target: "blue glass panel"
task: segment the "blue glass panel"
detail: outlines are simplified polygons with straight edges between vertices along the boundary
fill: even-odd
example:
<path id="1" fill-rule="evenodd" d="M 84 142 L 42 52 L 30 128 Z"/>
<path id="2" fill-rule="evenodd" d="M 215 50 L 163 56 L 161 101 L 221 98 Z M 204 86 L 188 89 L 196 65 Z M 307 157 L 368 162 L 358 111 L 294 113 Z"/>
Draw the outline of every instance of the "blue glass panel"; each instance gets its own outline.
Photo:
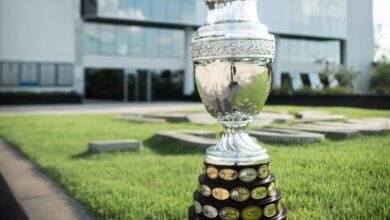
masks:
<path id="1" fill-rule="evenodd" d="M 291 26 L 293 31 L 301 34 L 318 35 L 340 37 L 346 37 L 346 27 L 347 7 L 346 0 L 291 0 L 291 9 L 292 13 Z"/>
<path id="2" fill-rule="evenodd" d="M 129 33 L 128 28 L 124 27 L 117 27 L 117 34 L 115 42 L 116 42 L 116 54 L 121 55 L 127 55 L 132 53 L 129 53 L 129 40 L 130 36 Z"/>
<path id="3" fill-rule="evenodd" d="M 116 52 L 116 33 L 115 26 L 107 25 L 101 25 L 100 28 L 100 53 L 105 54 L 115 54 Z"/>
<path id="4" fill-rule="evenodd" d="M 91 54 L 97 54 L 99 51 L 99 32 L 98 25 L 91 24 L 87 24 L 85 25 L 84 34 L 84 49 L 86 53 Z"/>
<path id="5" fill-rule="evenodd" d="M 144 28 L 136 26 L 132 26 L 129 30 L 130 30 L 131 39 L 132 55 L 139 56 L 145 55 L 144 54 L 144 46 L 145 42 L 144 33 Z"/>
<path id="6" fill-rule="evenodd" d="M 145 28 L 145 38 L 146 42 L 145 49 L 145 55 L 154 57 L 159 55 L 158 52 L 158 29 L 154 28 Z"/>
<path id="7" fill-rule="evenodd" d="M 195 23 L 195 5 L 194 0 L 98 0 L 98 15 L 105 17 L 122 18 L 126 18 L 140 20 L 165 21 L 177 23 Z"/>
<path id="8" fill-rule="evenodd" d="M 322 41 L 308 40 L 286 39 L 281 39 L 279 45 L 280 49 L 278 51 L 281 53 L 277 55 L 282 62 L 295 63 L 304 63 L 308 64 L 323 63 L 326 61 L 336 64 L 340 64 L 340 41 L 335 40 L 331 41 Z"/>
<path id="9" fill-rule="evenodd" d="M 183 30 L 178 30 L 159 28 L 154 28 L 138 26 L 108 25 L 86 24 L 84 35 L 84 51 L 88 54 L 118 55 L 127 56 L 149 56 L 156 57 L 154 56 L 169 57 L 183 57 L 185 50 L 185 35 Z"/>
<path id="10" fill-rule="evenodd" d="M 195 12 L 194 14 L 195 9 L 195 5 L 193 1 L 191 0 L 183 0 L 182 3 L 182 21 L 188 23 L 194 22 L 195 20 Z"/>

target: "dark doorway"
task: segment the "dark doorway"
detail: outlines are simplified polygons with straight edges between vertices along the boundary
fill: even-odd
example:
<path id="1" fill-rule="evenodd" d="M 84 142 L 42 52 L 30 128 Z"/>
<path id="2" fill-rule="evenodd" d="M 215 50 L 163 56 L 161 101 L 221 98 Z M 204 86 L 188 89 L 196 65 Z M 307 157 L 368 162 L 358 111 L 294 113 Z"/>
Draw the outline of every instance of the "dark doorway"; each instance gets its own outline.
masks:
<path id="1" fill-rule="evenodd" d="M 124 74 L 122 69 L 85 69 L 85 95 L 87 99 L 109 100 L 118 101 L 123 100 L 123 78 Z"/>
<path id="2" fill-rule="evenodd" d="M 156 70 L 134 69 L 90 69 L 85 69 L 85 88 L 86 98 L 90 100 L 105 100 L 131 102 L 136 101 L 136 102 L 174 100 L 179 100 L 183 98 L 182 91 L 183 89 L 184 71 L 180 70 Z"/>
<path id="3" fill-rule="evenodd" d="M 182 99 L 183 95 L 182 96 L 183 86 L 183 79 L 184 71 L 178 70 L 179 71 L 164 70 L 162 71 L 153 71 L 152 74 L 152 99 L 155 100 L 178 100 Z"/>
<path id="4" fill-rule="evenodd" d="M 125 70 L 125 74 L 127 77 L 127 82 L 124 82 L 128 84 L 124 91 L 126 95 L 126 91 L 128 96 L 124 98 L 124 101 L 130 101 L 128 102 L 137 101 L 151 101 L 149 96 L 148 98 L 148 85 L 151 82 L 147 83 L 150 77 L 149 75 L 148 77 L 149 71 L 145 70 L 127 69 Z"/>

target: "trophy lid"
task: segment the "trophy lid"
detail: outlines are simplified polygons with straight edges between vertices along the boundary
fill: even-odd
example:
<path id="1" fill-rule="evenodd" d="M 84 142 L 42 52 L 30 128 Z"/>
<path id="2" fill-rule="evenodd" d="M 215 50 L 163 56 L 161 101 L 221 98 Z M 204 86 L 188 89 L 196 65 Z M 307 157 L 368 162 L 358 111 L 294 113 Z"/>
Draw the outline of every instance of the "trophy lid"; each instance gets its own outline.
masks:
<path id="1" fill-rule="evenodd" d="M 194 40 L 205 38 L 225 37 L 242 38 L 256 38 L 274 40 L 273 35 L 269 34 L 267 26 L 261 23 L 257 14 L 257 0 L 205 0 L 207 8 L 207 15 L 206 24 L 198 29 L 198 33 Z"/>
<path id="2" fill-rule="evenodd" d="M 194 61 L 218 58 L 256 57 L 259 58 L 273 58 L 275 53 L 275 39 L 273 35 L 269 34 L 267 26 L 261 23 L 257 15 L 257 0 L 205 0 L 208 9 L 206 24 L 198 29 L 197 34 L 193 39 L 192 44 L 192 56 Z"/>

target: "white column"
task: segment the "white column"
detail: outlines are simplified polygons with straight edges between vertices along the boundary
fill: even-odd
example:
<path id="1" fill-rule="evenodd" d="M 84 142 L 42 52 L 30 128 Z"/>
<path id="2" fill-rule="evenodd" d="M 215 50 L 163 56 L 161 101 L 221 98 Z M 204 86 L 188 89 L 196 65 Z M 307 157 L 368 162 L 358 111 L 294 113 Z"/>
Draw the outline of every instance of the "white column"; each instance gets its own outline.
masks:
<path id="1" fill-rule="evenodd" d="M 83 34 L 84 26 L 79 13 L 75 13 L 73 14 L 74 18 L 74 32 L 75 36 L 74 41 L 75 59 L 74 66 L 74 80 L 73 85 L 76 92 L 78 94 L 82 96 L 83 102 L 85 99 L 85 92 L 86 94 L 85 87 L 85 68 L 83 64 L 83 52 L 84 54 L 83 47 Z M 73 1 L 73 9 L 78 12 L 78 10 L 81 6 L 81 5 L 80 1 L 74 0 Z"/>
<path id="2" fill-rule="evenodd" d="M 152 100 L 152 73 L 151 71 L 147 71 L 146 87 L 147 91 L 146 92 L 146 100 L 147 102 L 151 102 Z"/>
<path id="3" fill-rule="evenodd" d="M 128 101 L 128 75 L 127 70 L 124 70 L 123 73 L 123 100 L 126 104 Z"/>
<path id="4" fill-rule="evenodd" d="M 185 54 L 184 58 L 185 60 L 185 64 L 183 88 L 183 94 L 186 95 L 191 95 L 194 91 L 195 90 L 194 85 L 194 74 L 193 65 L 191 57 L 191 47 L 190 43 L 191 43 L 194 31 L 191 27 L 187 27 L 185 30 Z"/>
<path id="5" fill-rule="evenodd" d="M 280 37 L 275 36 L 275 40 L 276 40 L 275 44 L 276 48 L 276 53 L 273 65 L 273 86 L 277 88 L 277 87 L 281 87 L 281 78 L 280 65 L 280 61 L 279 57 L 281 53 L 280 50 Z"/>

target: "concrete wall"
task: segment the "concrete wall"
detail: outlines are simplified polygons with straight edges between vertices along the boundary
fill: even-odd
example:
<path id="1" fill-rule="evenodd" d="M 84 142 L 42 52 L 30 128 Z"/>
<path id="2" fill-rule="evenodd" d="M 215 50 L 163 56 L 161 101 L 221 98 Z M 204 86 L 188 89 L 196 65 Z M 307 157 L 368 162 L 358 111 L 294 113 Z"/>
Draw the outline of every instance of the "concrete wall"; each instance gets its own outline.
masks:
<path id="1" fill-rule="evenodd" d="M 75 60 L 75 41 L 76 37 L 75 32 L 75 6 L 74 1 L 70 0 L 0 0 L 0 62 L 20 62 L 43 63 L 41 62 L 74 64 Z M 73 86 L 58 87 L 60 86 L 43 86 L 45 87 L 35 86 L 24 87 L 16 86 L 0 87 L 1 91 L 19 91 L 42 92 L 50 91 L 67 92 L 74 91 Z"/>
<path id="2" fill-rule="evenodd" d="M 291 0 L 258 0 L 258 4 L 257 6 L 259 18 L 261 22 L 268 26 L 270 32 L 274 33 L 283 34 L 291 33 L 291 23 L 290 19 L 291 15 Z"/>
<path id="3" fill-rule="evenodd" d="M 346 47 L 346 67 L 363 72 L 359 78 L 354 84 L 358 90 L 364 92 L 368 92 L 369 87 L 369 83 L 372 71 L 372 67 L 374 52 L 373 23 L 372 4 L 372 0 L 348 0 L 348 29 Z"/>
<path id="4" fill-rule="evenodd" d="M 0 0 L 0 60 L 16 61 L 39 62 L 62 62 L 73 63 L 75 59 L 75 45 L 74 22 L 73 16 L 74 12 L 73 1 L 69 0 Z"/>

